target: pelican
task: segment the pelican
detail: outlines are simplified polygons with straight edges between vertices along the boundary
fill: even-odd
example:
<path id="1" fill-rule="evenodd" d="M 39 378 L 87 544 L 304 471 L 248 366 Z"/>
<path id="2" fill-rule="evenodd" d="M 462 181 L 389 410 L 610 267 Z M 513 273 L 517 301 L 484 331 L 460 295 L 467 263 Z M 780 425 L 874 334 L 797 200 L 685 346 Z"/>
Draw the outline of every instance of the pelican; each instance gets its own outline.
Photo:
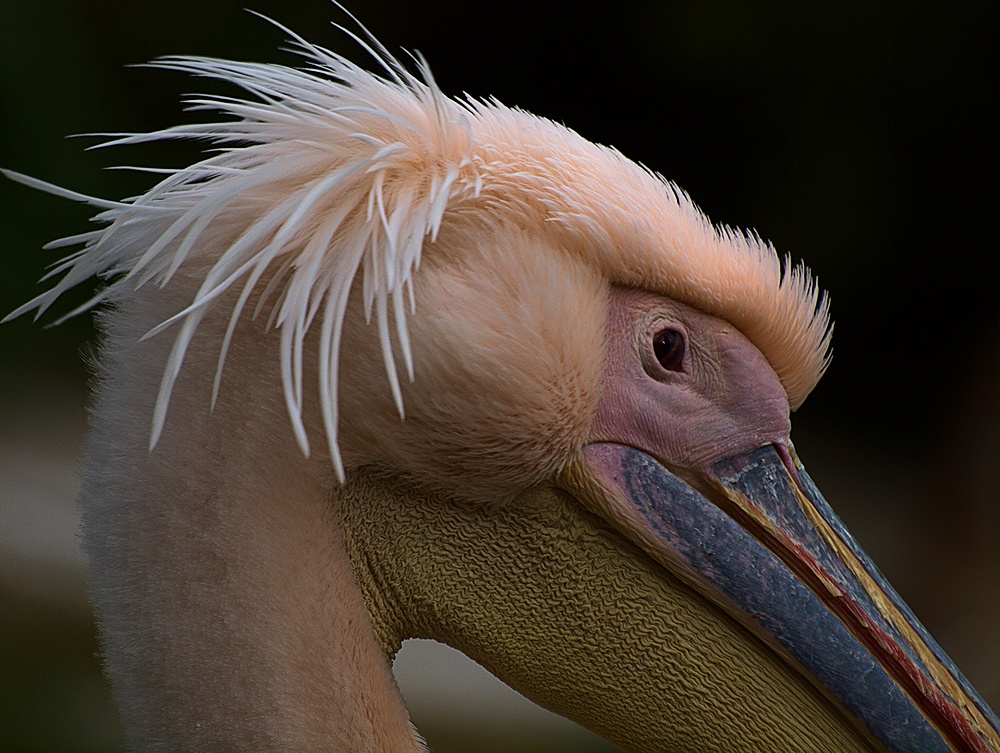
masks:
<path id="1" fill-rule="evenodd" d="M 108 284 L 75 314 L 99 304 L 103 335 L 81 497 L 83 539 L 109 676 L 134 751 L 423 751 L 392 676 L 391 661 L 406 638 L 435 638 L 465 653 L 532 700 L 591 729 L 624 751 L 859 751 L 999 753 L 1000 722 L 851 538 L 807 474 L 790 441 L 790 420 L 829 364 L 831 326 L 827 302 L 811 275 L 752 234 L 712 225 L 677 186 L 561 125 L 488 101 L 445 97 L 420 57 L 414 74 L 366 32 L 353 36 L 380 66 L 378 75 L 285 29 L 306 61 L 302 69 L 195 57 L 166 57 L 156 66 L 235 83 L 246 97 L 195 96 L 192 107 L 223 114 L 220 120 L 112 138 L 110 145 L 197 138 L 219 147 L 195 165 L 167 172 L 147 194 L 109 202 L 6 171 L 16 181 L 98 207 L 102 228 L 50 244 L 82 247 L 55 267 L 55 286 L 10 314 L 43 313 L 68 289 L 97 275 Z"/>

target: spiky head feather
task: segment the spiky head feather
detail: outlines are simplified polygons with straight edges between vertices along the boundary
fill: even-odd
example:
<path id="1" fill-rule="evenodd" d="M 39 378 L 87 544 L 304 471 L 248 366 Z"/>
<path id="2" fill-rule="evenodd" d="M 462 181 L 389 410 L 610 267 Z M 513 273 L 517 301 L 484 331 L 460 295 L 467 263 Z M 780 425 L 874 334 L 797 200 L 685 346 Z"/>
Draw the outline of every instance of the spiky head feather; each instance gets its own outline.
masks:
<path id="1" fill-rule="evenodd" d="M 397 351 L 409 378 L 414 378 L 406 315 L 414 307 L 413 278 L 424 253 L 433 254 L 441 226 L 463 222 L 488 228 L 515 227 L 548 239 L 542 248 L 572 255 L 611 283 L 642 288 L 677 299 L 731 322 L 763 352 L 784 386 L 793 409 L 799 406 L 821 377 L 828 361 L 830 326 L 827 305 L 805 266 L 782 265 L 774 249 L 753 235 L 713 226 L 676 185 L 632 162 L 613 149 L 591 143 L 564 126 L 492 101 L 447 98 L 436 86 L 425 62 L 418 60 L 419 76 L 412 75 L 373 38 L 361 41 L 385 70 L 381 77 L 292 34 L 308 66 L 302 69 L 195 57 L 168 57 L 153 65 L 235 83 L 252 98 L 201 97 L 191 100 L 192 108 L 219 111 L 232 119 L 115 137 L 107 146 L 179 138 L 209 140 L 224 148 L 194 165 L 173 171 L 146 194 L 123 202 L 105 202 L 9 172 L 18 181 L 103 208 L 98 218 L 109 226 L 49 246 L 85 245 L 51 273 L 66 273 L 52 289 L 12 313 L 44 312 L 65 290 L 97 274 L 114 281 L 82 310 L 104 299 L 116 299 L 150 282 L 165 286 L 183 266 L 203 270 L 199 290 L 178 312 L 148 334 L 178 327 L 157 400 L 151 445 L 161 432 L 173 385 L 197 326 L 225 293 L 236 295 L 217 365 L 216 393 L 233 330 L 241 316 L 265 312 L 281 334 L 281 369 L 285 399 L 298 442 L 307 453 L 309 442 L 303 421 L 303 340 L 310 328 L 320 328 L 319 378 L 324 426 L 339 476 L 344 477 L 338 447 L 338 362 L 349 293 L 359 282 L 367 315 L 375 318 L 393 398 L 403 414 Z"/>

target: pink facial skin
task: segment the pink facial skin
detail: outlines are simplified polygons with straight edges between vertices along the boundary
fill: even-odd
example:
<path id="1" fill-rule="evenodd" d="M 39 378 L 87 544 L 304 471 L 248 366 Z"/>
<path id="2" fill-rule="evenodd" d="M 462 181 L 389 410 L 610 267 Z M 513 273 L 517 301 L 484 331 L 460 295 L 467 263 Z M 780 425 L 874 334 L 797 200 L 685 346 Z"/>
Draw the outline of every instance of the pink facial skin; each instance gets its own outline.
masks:
<path id="1" fill-rule="evenodd" d="M 592 430 L 591 442 L 615 442 L 644 451 L 669 468 L 704 474 L 718 461 L 772 443 L 782 446 L 789 445 L 790 422 L 788 397 L 773 369 L 756 347 L 731 324 L 660 295 L 617 286 L 611 290 L 607 334 L 607 348 L 603 389 Z M 663 330 L 675 330 L 683 339 L 683 356 L 678 359 L 676 350 L 663 359 L 662 341 L 678 342 L 673 334 L 661 339 L 661 359 L 657 357 L 654 339 Z"/>

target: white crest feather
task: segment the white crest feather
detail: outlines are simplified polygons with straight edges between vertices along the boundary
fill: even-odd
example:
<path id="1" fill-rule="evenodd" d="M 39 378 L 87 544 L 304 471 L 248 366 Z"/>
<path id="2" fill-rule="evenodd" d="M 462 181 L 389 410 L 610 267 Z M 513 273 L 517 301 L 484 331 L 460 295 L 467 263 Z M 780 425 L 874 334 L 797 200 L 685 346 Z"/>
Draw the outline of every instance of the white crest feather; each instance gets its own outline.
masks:
<path id="1" fill-rule="evenodd" d="M 194 165 L 173 171 L 146 194 L 126 202 L 103 201 L 5 170 L 7 177 L 69 199 L 89 203 L 104 210 L 96 219 L 109 224 L 106 229 L 54 242 L 50 248 L 83 243 L 86 248 L 62 261 L 49 275 L 66 273 L 53 288 L 11 313 L 8 319 L 34 309 L 39 316 L 67 289 L 93 276 L 116 277 L 111 286 L 67 317 L 88 309 L 126 286 L 140 287 L 151 282 L 163 286 L 192 255 L 210 258 L 204 246 L 211 223 L 253 207 L 242 231 L 227 247 L 210 250 L 214 261 L 195 296 L 185 308 L 146 334 L 148 338 L 176 325 L 174 345 L 164 371 L 153 417 L 150 446 L 155 446 L 163 427 L 173 387 L 197 327 L 216 301 L 230 289 L 240 289 L 219 354 L 213 393 L 214 404 L 233 331 L 253 291 L 265 286 L 253 314 L 270 304 L 269 323 L 280 330 L 281 372 L 285 399 L 297 441 L 307 455 L 310 447 L 303 421 L 303 340 L 319 316 L 321 331 L 320 384 L 324 425 L 338 477 L 345 478 L 337 441 L 337 385 L 339 346 L 349 292 L 360 274 L 367 315 L 375 318 L 392 393 L 402 417 L 403 407 L 393 340 L 398 344 L 407 378 L 414 378 L 405 314 L 414 304 L 410 278 L 419 264 L 425 237 L 436 238 L 448 201 L 460 193 L 477 194 L 480 184 L 472 164 L 442 146 L 451 141 L 464 142 L 462 105 L 439 94 L 424 62 L 420 60 L 421 79 L 411 74 L 370 35 L 367 41 L 344 29 L 374 56 L 390 78 L 381 78 L 283 28 L 310 65 L 305 69 L 195 57 L 168 57 L 151 65 L 235 83 L 259 100 L 202 96 L 189 101 L 191 109 L 219 111 L 235 120 L 173 127 L 147 134 L 118 135 L 102 147 L 178 138 L 208 140 L 226 148 Z M 264 212 L 250 199 L 280 186 Z"/>

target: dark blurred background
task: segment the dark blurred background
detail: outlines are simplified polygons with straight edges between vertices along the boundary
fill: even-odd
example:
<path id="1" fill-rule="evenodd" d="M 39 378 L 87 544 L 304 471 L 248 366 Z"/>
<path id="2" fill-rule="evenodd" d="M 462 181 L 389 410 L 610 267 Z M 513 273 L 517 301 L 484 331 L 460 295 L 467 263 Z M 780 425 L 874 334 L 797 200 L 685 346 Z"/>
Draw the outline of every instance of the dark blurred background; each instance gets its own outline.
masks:
<path id="1" fill-rule="evenodd" d="M 998 16 L 996 2 L 623 2 L 585 13 L 581 2 L 407 2 L 350 0 L 349 7 L 392 51 L 417 49 L 427 57 L 444 92 L 492 97 L 568 125 L 590 140 L 608 144 L 680 184 L 715 222 L 750 228 L 814 270 L 832 298 L 835 356 L 829 372 L 794 420 L 797 450 L 828 498 L 889 578 L 994 708 L 1000 705 L 1000 370 L 1000 255 L 998 251 Z M 326 0 L 172 0 L 13 0 L 0 4 L 0 165 L 107 199 L 137 194 L 151 184 L 140 175 L 101 169 L 119 163 L 177 167 L 197 158 L 190 144 L 84 152 L 96 139 L 65 139 L 66 134 L 152 130 L 194 118 L 178 105 L 183 93 L 227 90 L 174 73 L 131 67 L 161 55 L 180 53 L 295 63 L 281 48 L 286 35 L 242 9 L 248 6 L 364 64 L 364 54 L 328 21 L 351 22 Z M 117 734 L 93 658 L 95 644 L 76 569 L 61 600 L 41 596 L 25 583 L 52 584 L 57 566 L 16 544 L 9 524 L 0 586 L 0 750 L 112 750 Z M 20 520 L 12 476 L 28 467 L 21 457 L 75 453 L 83 416 L 85 370 L 78 353 L 94 333 L 86 315 L 49 331 L 24 319 L 0 326 L 0 406 L 4 521 Z M 35 294 L 37 278 L 59 253 L 39 251 L 45 241 L 84 231 L 89 210 L 0 180 L 0 308 L 4 313 Z"/>

